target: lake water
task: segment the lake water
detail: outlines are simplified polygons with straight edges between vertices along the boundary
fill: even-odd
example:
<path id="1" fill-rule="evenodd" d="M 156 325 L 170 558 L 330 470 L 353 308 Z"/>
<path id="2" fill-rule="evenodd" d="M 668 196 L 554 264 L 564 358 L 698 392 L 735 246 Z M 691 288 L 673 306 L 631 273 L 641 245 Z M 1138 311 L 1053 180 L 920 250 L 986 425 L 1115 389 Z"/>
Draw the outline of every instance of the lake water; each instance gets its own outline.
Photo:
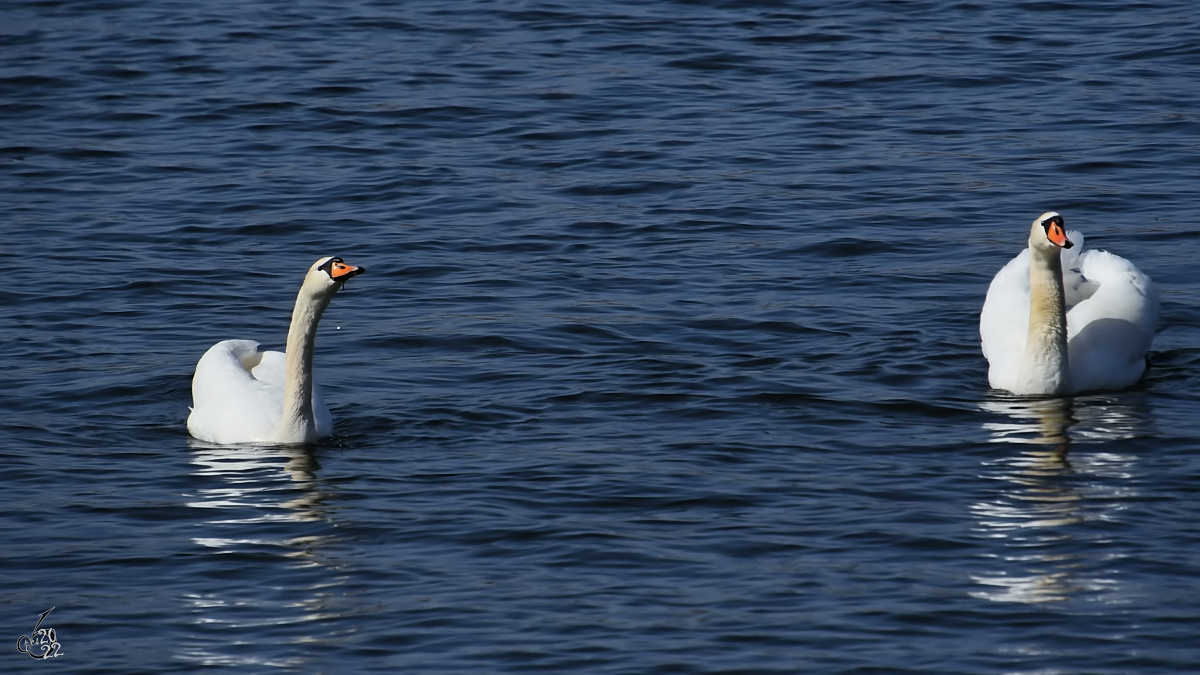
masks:
<path id="1" fill-rule="evenodd" d="M 0 671 L 16 673 L 846 673 L 1147 674 L 1200 672 L 1200 229 L 1200 14 L 1191 2 L 444 2 L 45 1 L 0 5 L 0 227 L 7 265 L 0 338 L 0 639 L 11 645 L 47 611 L 63 656 L 43 664 L 9 647 Z M 976 323 L 989 279 L 1023 247 L 1031 219 L 1055 209 L 1094 246 L 1128 257 L 1160 285 L 1163 312 L 1146 379 L 1127 391 L 1048 400 L 1017 399 L 989 390 Z M 337 422 L 335 437 L 308 448 L 210 446 L 189 439 L 185 428 L 194 362 L 215 341 L 245 337 L 280 350 L 303 271 L 324 254 L 369 268 L 335 298 L 320 327 L 315 368 Z"/>

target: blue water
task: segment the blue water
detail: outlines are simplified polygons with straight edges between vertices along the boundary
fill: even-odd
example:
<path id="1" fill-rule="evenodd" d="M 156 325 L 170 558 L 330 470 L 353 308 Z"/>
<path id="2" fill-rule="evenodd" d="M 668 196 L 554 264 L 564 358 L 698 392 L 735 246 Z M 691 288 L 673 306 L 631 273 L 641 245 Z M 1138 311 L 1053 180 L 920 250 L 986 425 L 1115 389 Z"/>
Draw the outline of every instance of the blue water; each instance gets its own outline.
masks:
<path id="1" fill-rule="evenodd" d="M 19 673 L 848 673 L 1143 674 L 1200 672 L 1200 310 L 1200 122 L 1200 14 L 1190 2 L 578 2 L 45 1 L 0 4 L 0 240 L 6 253 L 0 339 L 0 642 L 28 635 L 46 608 L 63 656 L 43 664 L 9 647 L 0 671 Z M 1098 246 L 1133 260 L 1162 290 L 1162 319 L 1145 380 L 1127 391 L 1039 401 L 989 391 L 976 323 L 989 278 L 1022 247 L 1031 219 L 1053 208 Z M 211 343 L 245 337 L 280 350 L 303 271 L 326 254 L 369 268 L 335 298 L 319 330 L 316 372 L 336 418 L 336 436 L 309 448 L 210 446 L 187 438 L 191 368 Z"/>

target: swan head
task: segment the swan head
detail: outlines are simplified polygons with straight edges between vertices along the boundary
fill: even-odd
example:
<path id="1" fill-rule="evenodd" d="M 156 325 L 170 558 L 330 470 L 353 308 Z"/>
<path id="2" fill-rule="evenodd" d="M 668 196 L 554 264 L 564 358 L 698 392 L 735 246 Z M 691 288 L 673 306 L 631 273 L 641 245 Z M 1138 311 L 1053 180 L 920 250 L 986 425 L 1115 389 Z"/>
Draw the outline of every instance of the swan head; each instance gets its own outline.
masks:
<path id="1" fill-rule="evenodd" d="M 1060 249 L 1070 249 L 1074 244 L 1067 236 L 1063 218 L 1059 213 L 1051 211 L 1043 214 L 1033 221 L 1029 239 L 1029 244 L 1031 251 L 1037 251 L 1042 253 L 1057 254 Z"/>
<path id="2" fill-rule="evenodd" d="M 342 287 L 345 281 L 366 271 L 365 268 L 348 264 L 341 257 L 329 256 L 320 259 L 311 266 L 306 275 L 302 288 L 315 295 L 322 296 L 330 296 Z"/>

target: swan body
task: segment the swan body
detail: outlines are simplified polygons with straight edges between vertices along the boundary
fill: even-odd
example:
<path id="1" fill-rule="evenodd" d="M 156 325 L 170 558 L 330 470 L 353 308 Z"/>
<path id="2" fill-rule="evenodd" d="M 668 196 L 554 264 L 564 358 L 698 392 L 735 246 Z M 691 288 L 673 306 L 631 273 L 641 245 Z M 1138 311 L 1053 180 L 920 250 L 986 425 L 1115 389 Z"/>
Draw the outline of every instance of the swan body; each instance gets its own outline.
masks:
<path id="1" fill-rule="evenodd" d="M 989 384 L 1019 395 L 1067 395 L 1087 391 L 1121 389 L 1139 381 L 1145 369 L 1145 356 L 1153 339 L 1159 313 L 1159 297 L 1153 282 L 1129 261 L 1105 251 L 1083 251 L 1083 235 L 1076 231 L 1066 232 L 1061 215 L 1048 211 L 1032 223 L 1028 247 L 1000 270 L 991 282 L 980 318 L 982 350 L 989 363 Z"/>
<path id="2" fill-rule="evenodd" d="M 189 433 L 197 439 L 215 443 L 274 443 L 289 444 L 308 443 L 332 434 L 333 420 L 312 377 L 312 361 L 316 330 L 323 311 L 346 280 L 363 272 L 364 268 L 347 265 L 341 258 L 326 257 L 317 261 L 308 271 L 297 296 L 287 340 L 286 352 L 259 351 L 257 342 L 249 340 L 225 340 L 208 349 L 197 363 L 192 383 L 193 406 L 187 422 Z"/>

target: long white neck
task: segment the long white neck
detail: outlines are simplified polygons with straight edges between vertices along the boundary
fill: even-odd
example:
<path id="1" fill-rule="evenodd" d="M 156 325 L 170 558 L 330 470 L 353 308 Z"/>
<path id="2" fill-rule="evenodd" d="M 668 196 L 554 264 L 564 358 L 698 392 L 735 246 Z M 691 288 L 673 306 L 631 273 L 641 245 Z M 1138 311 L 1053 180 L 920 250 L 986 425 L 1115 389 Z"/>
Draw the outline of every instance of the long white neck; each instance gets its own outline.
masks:
<path id="1" fill-rule="evenodd" d="M 1035 246 L 1031 240 L 1030 251 L 1030 310 L 1026 347 L 1020 374 L 1021 394 L 1061 395 L 1069 392 L 1071 386 L 1067 342 L 1066 314 L 1060 249 Z"/>
<path id="2" fill-rule="evenodd" d="M 312 402 L 313 388 L 312 367 L 316 333 L 320 318 L 330 301 L 332 295 L 315 295 L 303 288 L 299 292 L 293 312 L 286 345 L 286 350 L 283 411 L 276 441 L 282 443 L 307 443 L 316 440 L 317 434 Z"/>

